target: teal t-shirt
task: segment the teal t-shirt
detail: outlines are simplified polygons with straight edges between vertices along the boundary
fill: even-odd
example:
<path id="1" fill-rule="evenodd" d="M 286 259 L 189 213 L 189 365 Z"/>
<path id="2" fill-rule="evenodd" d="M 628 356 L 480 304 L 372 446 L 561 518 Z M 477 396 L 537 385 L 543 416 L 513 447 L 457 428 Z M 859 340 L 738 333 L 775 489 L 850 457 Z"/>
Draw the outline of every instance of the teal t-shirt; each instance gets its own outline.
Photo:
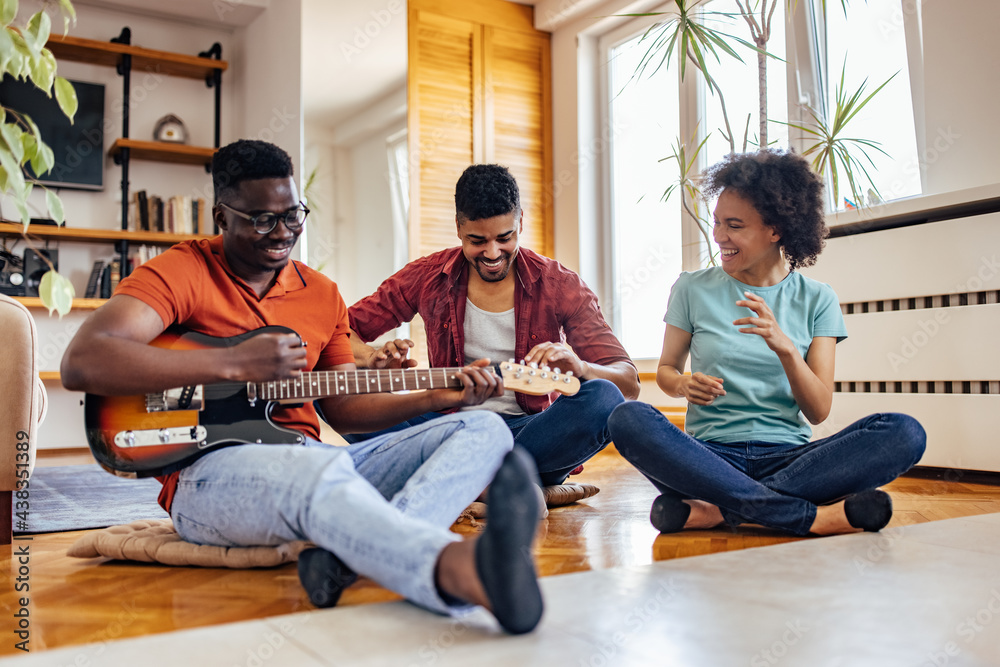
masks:
<path id="1" fill-rule="evenodd" d="M 718 397 L 708 406 L 688 404 L 686 420 L 686 431 L 699 440 L 725 443 L 755 441 L 779 444 L 802 444 L 810 439 L 812 431 L 794 399 L 788 380 L 777 356 L 760 336 L 740 333 L 733 320 L 754 315 L 751 310 L 735 305 L 746 290 L 762 297 L 773 312 L 782 330 L 805 358 L 814 337 L 835 337 L 838 342 L 848 337 L 837 296 L 831 287 L 793 271 L 777 285 L 764 287 L 746 285 L 729 276 L 720 266 L 682 274 L 672 288 L 664 321 L 691 334 L 691 370 L 722 378 L 726 395 Z"/>

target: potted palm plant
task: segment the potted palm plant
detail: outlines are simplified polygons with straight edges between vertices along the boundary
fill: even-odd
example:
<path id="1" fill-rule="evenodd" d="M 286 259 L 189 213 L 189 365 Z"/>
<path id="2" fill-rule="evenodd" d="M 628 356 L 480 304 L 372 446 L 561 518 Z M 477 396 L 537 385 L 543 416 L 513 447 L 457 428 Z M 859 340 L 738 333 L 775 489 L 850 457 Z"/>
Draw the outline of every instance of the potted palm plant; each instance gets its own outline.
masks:
<path id="1" fill-rule="evenodd" d="M 846 133 L 849 123 L 893 77 L 869 92 L 867 79 L 854 91 L 847 91 L 843 71 L 832 103 L 827 110 L 806 106 L 807 123 L 785 123 L 768 118 L 767 64 L 776 57 L 767 51 L 776 9 L 780 0 L 734 0 L 739 11 L 732 13 L 715 11 L 705 8 L 709 0 L 675 0 L 675 8 L 668 12 L 639 14 L 631 16 L 663 16 L 641 38 L 646 48 L 632 79 L 653 73 L 664 64 L 676 61 L 682 81 L 691 66 L 702 75 L 707 91 L 720 107 L 722 127 L 710 131 L 700 140 L 683 141 L 679 137 L 664 160 L 676 161 L 679 177 L 665 189 L 662 199 L 666 200 L 679 192 L 685 213 L 695 220 L 708 248 L 711 224 L 700 204 L 703 199 L 699 186 L 699 157 L 711 133 L 716 132 L 725 139 L 731 152 L 769 146 L 768 123 L 779 122 L 799 130 L 808 141 L 802 155 L 811 157 L 814 170 L 828 181 L 833 202 L 840 202 L 841 179 L 846 179 L 853 201 L 861 205 L 866 201 L 865 183 L 872 181 L 867 170 L 874 166 L 872 152 L 885 153 L 877 141 L 851 137 Z M 758 125 L 753 136 L 750 130 L 751 114 L 738 124 L 731 123 L 724 90 L 713 74 L 726 57 L 744 62 L 743 55 L 751 55 L 756 59 L 758 88 Z M 797 0 L 785 0 L 789 13 L 797 10 Z M 749 34 L 745 38 L 733 33 L 743 24 Z M 873 184 L 874 196 L 866 199 L 881 199 Z M 846 14 L 848 0 L 841 0 L 841 5 Z M 708 263 L 715 264 L 715 257 L 709 252 Z"/>

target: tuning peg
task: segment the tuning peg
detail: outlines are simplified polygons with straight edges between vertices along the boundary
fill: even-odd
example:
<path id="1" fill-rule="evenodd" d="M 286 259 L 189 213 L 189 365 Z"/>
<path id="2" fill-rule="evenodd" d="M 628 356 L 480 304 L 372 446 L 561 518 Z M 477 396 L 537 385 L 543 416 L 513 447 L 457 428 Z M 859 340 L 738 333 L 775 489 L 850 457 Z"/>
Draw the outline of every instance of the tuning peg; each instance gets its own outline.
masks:
<path id="1" fill-rule="evenodd" d="M 568 384 L 571 382 L 571 378 L 567 373 L 567 375 L 563 380 L 564 383 Z"/>
<path id="2" fill-rule="evenodd" d="M 533 367 L 533 369 L 529 371 L 529 375 L 532 376 L 533 376 L 537 374 L 537 372 Z"/>
<path id="3" fill-rule="evenodd" d="M 551 370 L 551 368 L 547 365 L 543 365 L 541 369 L 547 372 Z"/>
<path id="4" fill-rule="evenodd" d="M 508 363 L 512 363 L 511 364 L 515 363 L 515 359 L 514 358 L 510 358 L 509 360 L 508 358 Z"/>
<path id="5" fill-rule="evenodd" d="M 531 362 L 530 367 L 534 369 L 537 369 L 538 367 L 538 363 L 536 362 Z"/>
<path id="6" fill-rule="evenodd" d="M 554 374 L 557 375 L 561 372 L 559 368 L 558 367 L 554 369 Z"/>
<path id="7" fill-rule="evenodd" d="M 568 370 L 570 371 L 566 371 L 566 375 L 570 377 L 572 377 L 574 374 L 572 370 Z"/>
<path id="8" fill-rule="evenodd" d="M 540 375 L 541 378 L 547 378 L 548 375 L 546 371 L 545 373 L 544 370 Z"/>

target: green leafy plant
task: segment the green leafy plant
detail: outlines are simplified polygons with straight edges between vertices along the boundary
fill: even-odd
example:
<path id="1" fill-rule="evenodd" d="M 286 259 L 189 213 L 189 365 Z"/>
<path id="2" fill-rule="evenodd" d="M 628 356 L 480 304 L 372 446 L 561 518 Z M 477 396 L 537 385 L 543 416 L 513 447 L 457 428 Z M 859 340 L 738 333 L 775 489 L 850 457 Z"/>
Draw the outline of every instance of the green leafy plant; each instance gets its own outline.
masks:
<path id="1" fill-rule="evenodd" d="M 868 103 L 881 90 L 894 78 L 895 74 L 862 99 L 868 82 L 867 77 L 855 92 L 849 96 L 845 90 L 844 65 L 835 96 L 835 104 L 827 119 L 811 107 L 806 108 L 814 121 L 807 125 L 787 123 L 790 127 L 794 127 L 815 138 L 816 142 L 804 151 L 803 156 L 813 155 L 812 167 L 819 174 L 828 174 L 834 203 L 839 201 L 839 175 L 842 171 L 847 180 L 853 198 L 859 205 L 865 203 L 865 194 L 861 190 L 862 185 L 856 175 L 859 171 L 867 178 L 876 197 L 882 199 L 864 163 L 874 168 L 874 162 L 868 151 L 873 150 L 888 156 L 877 141 L 843 136 L 848 124 Z"/>
<path id="2" fill-rule="evenodd" d="M 78 104 L 72 83 L 56 74 L 57 62 L 51 51 L 45 46 L 50 36 L 52 24 L 49 12 L 56 9 L 62 14 L 65 32 L 75 19 L 75 10 L 69 0 L 49 1 L 20 28 L 13 26 L 20 5 L 17 0 L 0 0 L 0 20 L 3 28 L 0 32 L 0 76 L 7 75 L 30 82 L 50 96 L 54 95 L 63 113 L 72 120 Z M 26 233 L 31 219 L 27 201 L 35 185 L 26 175 L 25 166 L 30 164 L 32 171 L 39 177 L 51 170 L 55 163 L 53 152 L 43 139 L 36 124 L 29 116 L 0 106 L 0 192 L 13 201 L 24 228 L 22 234 L 30 246 L 31 240 Z M 51 269 L 42 278 L 38 293 L 50 313 L 57 311 L 61 317 L 71 309 L 74 290 L 68 279 L 58 273 L 44 255 L 40 255 Z M 63 207 L 58 195 L 45 188 L 46 205 L 50 216 L 60 224 L 64 218 Z"/>
<path id="3" fill-rule="evenodd" d="M 781 60 L 766 50 L 772 33 L 772 22 L 779 0 L 735 0 L 739 12 L 710 11 L 704 7 L 710 0 L 675 0 L 675 10 L 668 12 L 629 14 L 624 16 L 665 16 L 663 20 L 650 27 L 639 41 L 648 45 L 630 81 L 654 73 L 665 64 L 673 60 L 677 62 L 682 82 L 689 64 L 703 76 L 707 90 L 720 106 L 724 126 L 717 131 L 728 143 L 731 152 L 769 145 L 768 126 L 769 120 L 767 110 L 767 66 L 770 59 Z M 847 180 L 855 200 L 863 205 L 861 175 L 871 181 L 867 168 L 874 165 L 869 151 L 884 152 L 876 141 L 844 136 L 845 126 L 889 81 L 884 83 L 866 96 L 867 79 L 853 94 L 846 93 L 843 71 L 834 106 L 827 114 L 812 108 L 806 108 L 813 121 L 806 124 L 787 124 L 816 139 L 802 154 L 813 156 L 813 170 L 829 177 L 834 202 L 839 201 L 841 173 Z M 755 136 L 750 136 L 751 113 L 745 120 L 741 142 L 731 128 L 724 92 L 712 72 L 727 57 L 745 62 L 739 51 L 754 54 L 757 61 L 759 122 Z M 696 137 L 686 143 L 679 139 L 672 148 L 673 153 L 660 161 L 675 160 L 679 168 L 677 179 L 666 188 L 661 199 L 665 201 L 680 191 L 685 212 L 695 220 L 708 248 L 712 223 L 698 203 L 704 199 L 699 186 L 698 157 L 708 138 L 710 131 L 695 147 Z M 740 20 L 747 25 L 749 40 L 731 34 Z M 795 12 L 796 0 L 785 0 L 788 11 Z M 848 0 L 841 0 L 841 6 L 846 16 Z M 707 263 L 714 264 L 714 256 L 709 252 Z"/>
<path id="4" fill-rule="evenodd" d="M 716 266 L 716 254 L 711 252 L 710 222 L 702 212 L 701 203 L 703 199 L 697 180 L 697 171 L 698 155 L 708 140 L 707 135 L 696 147 L 689 157 L 687 153 L 687 145 L 678 139 L 672 147 L 672 154 L 660 160 L 661 162 L 673 160 L 677 162 L 679 176 L 677 180 L 669 185 L 661 197 L 661 201 L 668 201 L 673 194 L 679 191 L 682 197 L 682 206 L 691 218 L 699 222 L 698 228 L 703 238 L 707 254 L 707 263 Z"/>

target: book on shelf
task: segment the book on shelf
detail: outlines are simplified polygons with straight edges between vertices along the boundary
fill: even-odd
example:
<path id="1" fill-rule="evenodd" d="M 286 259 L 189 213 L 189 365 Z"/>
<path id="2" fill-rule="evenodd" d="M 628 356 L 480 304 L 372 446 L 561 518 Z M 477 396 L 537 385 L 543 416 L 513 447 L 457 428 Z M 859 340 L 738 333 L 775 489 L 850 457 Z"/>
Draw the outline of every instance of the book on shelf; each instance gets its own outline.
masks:
<path id="1" fill-rule="evenodd" d="M 113 294 L 121 278 L 121 264 L 119 259 L 110 260 L 109 267 L 109 298 L 111 294 Z"/>
<path id="2" fill-rule="evenodd" d="M 163 231 L 169 233 L 173 233 L 176 231 L 174 217 L 174 198 L 168 198 L 164 200 L 163 207 L 164 207 L 163 222 Z"/>
<path id="3" fill-rule="evenodd" d="M 200 234 L 213 234 L 215 226 L 212 221 L 211 211 L 205 205 L 205 200 L 200 197 L 194 201 L 195 213 L 194 219 L 199 222 L 195 231 Z"/>
<path id="4" fill-rule="evenodd" d="M 149 194 L 144 190 L 135 191 L 129 210 L 128 230 L 153 231 L 191 235 L 198 234 L 210 235 L 217 233 L 211 213 L 204 198 L 180 195 L 165 198 Z"/>
<path id="5" fill-rule="evenodd" d="M 150 196 L 150 231 L 165 232 L 164 221 L 164 207 L 163 200 L 158 196 Z"/>
<path id="6" fill-rule="evenodd" d="M 148 261 L 162 252 L 163 248 L 157 246 L 143 245 L 139 245 L 129 257 L 129 267 L 133 270 Z"/>
<path id="7" fill-rule="evenodd" d="M 150 224 L 149 209 L 147 195 L 145 190 L 136 191 L 136 203 L 139 222 L 138 229 L 142 231 L 150 231 Z"/>
<path id="8" fill-rule="evenodd" d="M 110 279 L 110 264 L 104 264 L 99 283 L 99 297 L 105 299 L 110 298 L 111 294 Z"/>
<path id="9" fill-rule="evenodd" d="M 106 264 L 105 260 L 98 260 L 94 262 L 88 281 L 85 293 L 85 298 L 98 298 L 101 294 L 102 280 Z"/>
<path id="10" fill-rule="evenodd" d="M 100 282 L 99 293 L 101 298 L 110 298 L 113 294 L 121 278 L 120 260 L 114 259 L 109 261 L 104 265 Z"/>

